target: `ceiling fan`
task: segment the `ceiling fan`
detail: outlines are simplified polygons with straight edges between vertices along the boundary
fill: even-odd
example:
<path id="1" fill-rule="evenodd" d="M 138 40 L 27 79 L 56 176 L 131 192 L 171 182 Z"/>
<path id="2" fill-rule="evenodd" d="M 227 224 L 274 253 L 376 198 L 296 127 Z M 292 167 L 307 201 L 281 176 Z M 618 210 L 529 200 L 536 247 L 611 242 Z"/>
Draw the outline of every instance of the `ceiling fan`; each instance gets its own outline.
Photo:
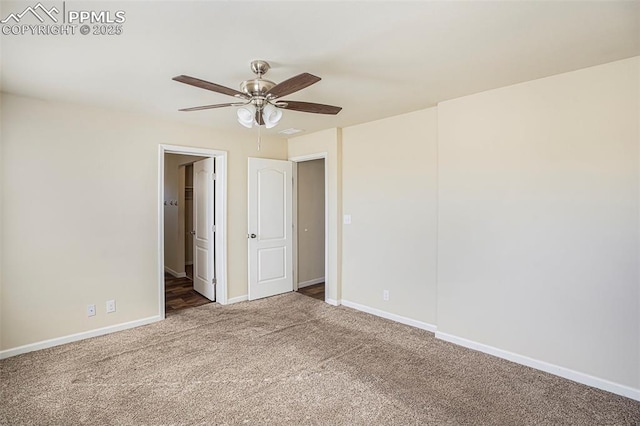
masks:
<path id="1" fill-rule="evenodd" d="M 255 60 L 251 62 L 251 70 L 256 74 L 257 78 L 243 81 L 240 85 L 240 91 L 193 77 L 182 75 L 174 77 L 173 80 L 211 91 L 239 98 L 239 102 L 208 105 L 181 109 L 178 111 L 195 111 L 233 106 L 242 107 L 237 110 L 238 120 L 243 126 L 250 128 L 255 124 L 259 126 L 264 125 L 268 128 L 274 127 L 282 117 L 282 109 L 311 113 L 336 115 L 341 111 L 341 107 L 315 103 L 285 100 L 280 100 L 280 98 L 305 88 L 321 80 L 321 78 L 308 73 L 302 73 L 277 84 L 261 77 L 271 68 L 269 64 L 262 60 Z"/>

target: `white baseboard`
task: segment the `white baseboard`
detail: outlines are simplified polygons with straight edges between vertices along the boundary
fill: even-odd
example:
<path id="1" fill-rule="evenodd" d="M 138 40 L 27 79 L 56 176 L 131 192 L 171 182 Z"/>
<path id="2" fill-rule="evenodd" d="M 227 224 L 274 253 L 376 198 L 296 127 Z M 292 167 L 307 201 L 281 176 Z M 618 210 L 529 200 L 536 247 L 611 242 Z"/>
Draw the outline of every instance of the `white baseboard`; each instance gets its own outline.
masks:
<path id="1" fill-rule="evenodd" d="M 227 301 L 227 305 L 241 302 L 249 300 L 248 299 L 248 295 L 245 295 L 236 297 L 232 298 L 229 298 Z"/>
<path id="2" fill-rule="evenodd" d="M 0 351 L 0 359 L 8 358 L 13 356 L 60 345 L 116 332 L 136 327 L 153 323 L 162 320 L 160 315 L 142 319 L 105 327 L 97 329 L 56 338 L 30 344 L 25 345 L 10 349 Z"/>
<path id="3" fill-rule="evenodd" d="M 301 288 L 317 284 L 323 283 L 325 282 L 325 278 L 323 277 L 319 277 L 321 278 L 318 278 L 302 282 L 298 283 L 298 288 Z"/>
<path id="4" fill-rule="evenodd" d="M 523 365 L 543 371 L 586 385 L 640 401 L 640 389 L 633 388 L 569 369 L 534 359 L 463 338 L 453 335 L 436 331 L 435 334 L 436 338 L 501 358 Z"/>
<path id="5" fill-rule="evenodd" d="M 343 299 L 340 303 L 344 306 L 375 315 L 384 318 L 431 332 L 435 332 L 437 328 L 435 325 L 405 317 L 363 305 Z"/>
<path id="6" fill-rule="evenodd" d="M 334 306 L 340 306 L 340 301 L 334 299 L 326 298 L 325 301 L 327 303 Z"/>
<path id="7" fill-rule="evenodd" d="M 169 273 L 170 274 L 176 278 L 182 278 L 186 277 L 186 272 L 177 272 L 166 266 L 165 267 L 165 272 Z"/>

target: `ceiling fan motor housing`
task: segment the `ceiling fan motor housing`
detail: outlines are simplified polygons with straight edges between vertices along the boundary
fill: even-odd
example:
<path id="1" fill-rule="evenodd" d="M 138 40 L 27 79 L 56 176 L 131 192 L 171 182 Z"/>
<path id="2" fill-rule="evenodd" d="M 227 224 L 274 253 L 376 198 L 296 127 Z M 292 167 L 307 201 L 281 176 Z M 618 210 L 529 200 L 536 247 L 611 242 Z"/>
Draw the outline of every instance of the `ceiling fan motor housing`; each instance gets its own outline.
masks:
<path id="1" fill-rule="evenodd" d="M 266 94 L 271 88 L 275 86 L 275 83 L 271 81 L 259 78 L 250 80 L 243 81 L 240 85 L 241 91 L 250 96 L 266 96 Z"/>

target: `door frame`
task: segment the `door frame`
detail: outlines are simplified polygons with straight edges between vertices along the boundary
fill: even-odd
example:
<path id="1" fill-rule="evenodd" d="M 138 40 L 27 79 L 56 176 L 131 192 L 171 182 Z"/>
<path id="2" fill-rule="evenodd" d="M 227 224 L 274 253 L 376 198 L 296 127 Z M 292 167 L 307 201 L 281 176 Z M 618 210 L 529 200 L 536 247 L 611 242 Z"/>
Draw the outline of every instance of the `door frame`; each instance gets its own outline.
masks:
<path id="1" fill-rule="evenodd" d="M 158 282 L 158 305 L 160 317 L 165 319 L 165 292 L 164 269 L 164 162 L 165 154 L 193 155 L 214 158 L 216 178 L 213 188 L 215 188 L 214 213 L 216 228 L 214 243 L 216 256 L 215 263 L 216 287 L 216 302 L 224 305 L 228 303 L 227 280 L 227 224 L 226 220 L 227 204 L 227 151 L 208 149 L 175 145 L 159 144 L 158 155 L 158 197 L 157 201 L 158 209 L 158 260 L 157 264 Z M 214 197 L 213 192 L 209 196 Z"/>
<path id="2" fill-rule="evenodd" d="M 329 273 L 330 260 L 329 259 L 329 195 L 328 191 L 329 175 L 327 159 L 328 155 L 327 151 L 318 153 L 294 157 L 290 157 L 289 161 L 293 162 L 293 225 L 295 231 L 293 237 L 293 267 L 294 291 L 298 291 L 298 199 L 297 195 L 298 185 L 298 163 L 320 159 L 324 159 L 324 255 L 325 265 L 324 269 L 325 283 L 325 302 L 330 303 L 328 288 L 335 284 L 331 280 Z"/>

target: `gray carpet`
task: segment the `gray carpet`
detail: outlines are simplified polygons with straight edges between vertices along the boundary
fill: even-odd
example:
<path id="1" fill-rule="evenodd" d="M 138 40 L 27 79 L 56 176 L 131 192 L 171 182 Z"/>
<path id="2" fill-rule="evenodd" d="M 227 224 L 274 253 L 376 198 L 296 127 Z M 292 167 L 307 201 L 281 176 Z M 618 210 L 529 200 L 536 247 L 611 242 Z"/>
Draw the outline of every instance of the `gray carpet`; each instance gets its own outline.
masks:
<path id="1" fill-rule="evenodd" d="M 213 304 L 186 310 L 156 324 L 27 354 L 0 361 L 0 423 L 4 425 L 182 425 L 263 424 L 382 425 L 523 425 L 527 424 L 618 425 L 640 425 L 640 403 L 435 339 L 430 333 L 342 307 L 337 308 L 295 293 L 223 307 Z"/>

